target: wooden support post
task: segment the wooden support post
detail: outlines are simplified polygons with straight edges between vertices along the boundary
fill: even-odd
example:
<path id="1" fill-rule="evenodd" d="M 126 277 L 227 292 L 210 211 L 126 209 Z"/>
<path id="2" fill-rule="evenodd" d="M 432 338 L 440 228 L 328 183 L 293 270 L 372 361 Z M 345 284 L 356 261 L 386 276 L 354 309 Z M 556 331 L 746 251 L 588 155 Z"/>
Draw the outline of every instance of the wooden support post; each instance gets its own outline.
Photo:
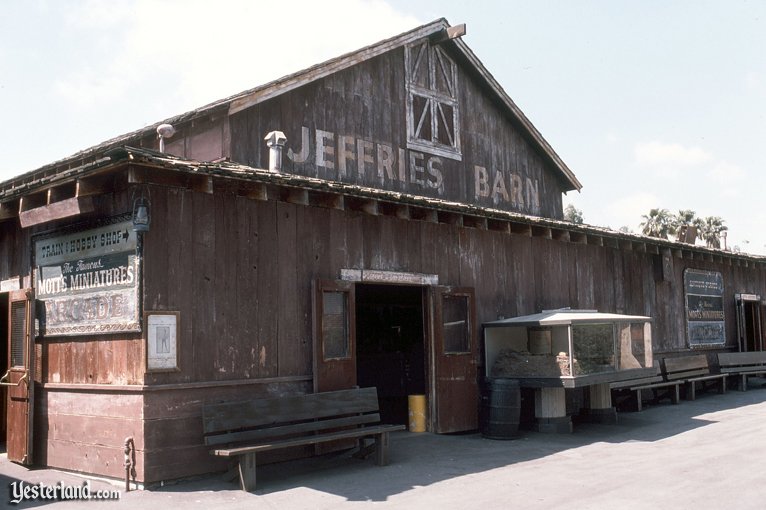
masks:
<path id="1" fill-rule="evenodd" d="M 487 226 L 489 230 L 507 233 L 511 233 L 511 223 L 507 221 L 491 219 L 488 219 Z"/>
<path id="2" fill-rule="evenodd" d="M 395 216 L 400 219 L 407 220 L 411 219 L 410 210 L 409 205 L 401 204 L 396 206 L 395 212 Z"/>
<path id="3" fill-rule="evenodd" d="M 564 388 L 554 387 L 556 388 L 539 388 L 535 390 L 535 415 L 537 423 L 537 431 L 545 433 L 569 433 L 573 432 L 571 419 L 566 414 L 566 396 Z"/>
<path id="4" fill-rule="evenodd" d="M 294 188 L 288 188 L 284 194 L 283 198 L 285 202 L 294 204 L 299 205 L 309 205 L 309 196 L 308 191 L 304 189 Z"/>
<path id="5" fill-rule="evenodd" d="M 617 422 L 617 416 L 616 409 L 612 405 L 610 384 L 608 383 L 589 385 L 590 397 L 590 417 L 593 422 L 613 424 Z"/>
<path id="6" fill-rule="evenodd" d="M 578 244 L 589 244 L 588 235 L 584 233 L 578 232 L 570 232 L 570 236 L 571 242 Z"/>
<path id="7" fill-rule="evenodd" d="M 256 453 L 248 453 L 243 455 L 239 456 L 239 469 L 240 489 L 249 492 L 256 490 Z"/>
<path id="8" fill-rule="evenodd" d="M 542 227 L 532 226 L 532 236 L 537 237 L 541 237 L 547 239 L 553 239 L 552 229 L 547 227 Z"/>
<path id="9" fill-rule="evenodd" d="M 527 224 L 516 223 L 510 222 L 511 233 L 517 234 L 529 237 L 533 237 L 533 231 L 531 226 Z"/>

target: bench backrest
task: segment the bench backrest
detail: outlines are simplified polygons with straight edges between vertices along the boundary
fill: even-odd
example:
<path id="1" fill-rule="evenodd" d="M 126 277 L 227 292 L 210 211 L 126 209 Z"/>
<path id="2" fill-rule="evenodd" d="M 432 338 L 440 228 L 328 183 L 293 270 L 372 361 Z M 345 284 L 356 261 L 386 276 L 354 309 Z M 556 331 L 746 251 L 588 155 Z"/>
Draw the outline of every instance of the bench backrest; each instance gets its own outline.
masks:
<path id="1" fill-rule="evenodd" d="M 630 379 L 614 382 L 610 384 L 610 388 L 615 389 L 619 389 L 642 385 L 657 383 L 663 381 L 662 370 L 659 361 L 656 359 L 653 363 L 654 375 L 650 375 L 635 379 Z"/>
<path id="2" fill-rule="evenodd" d="M 377 393 L 377 389 L 373 387 L 302 395 L 203 405 L 203 430 L 206 445 L 214 445 L 263 440 L 309 433 L 342 427 L 376 423 L 380 421 Z"/>
<path id="3" fill-rule="evenodd" d="M 663 374 L 668 381 L 688 378 L 692 377 L 708 375 L 710 371 L 708 363 L 707 356 L 703 355 L 695 355 L 663 359 Z"/>
<path id="4" fill-rule="evenodd" d="M 723 368 L 726 367 L 742 367 L 766 365 L 766 351 L 755 351 L 753 352 L 719 353 L 718 358 L 719 366 Z"/>

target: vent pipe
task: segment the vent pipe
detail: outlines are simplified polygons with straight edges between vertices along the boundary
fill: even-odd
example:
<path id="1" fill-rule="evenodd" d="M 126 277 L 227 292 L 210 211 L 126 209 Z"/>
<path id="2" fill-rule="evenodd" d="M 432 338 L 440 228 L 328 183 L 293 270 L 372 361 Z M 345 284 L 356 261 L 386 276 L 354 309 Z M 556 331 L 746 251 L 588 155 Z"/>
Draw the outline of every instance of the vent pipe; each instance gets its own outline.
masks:
<path id="1" fill-rule="evenodd" d="M 164 154 L 165 150 L 164 140 L 171 137 L 175 134 L 176 130 L 172 125 L 168 124 L 162 124 L 157 127 L 157 132 L 159 140 L 159 152 Z"/>
<path id="2" fill-rule="evenodd" d="M 273 131 L 268 133 L 264 139 L 269 149 L 269 171 L 274 172 L 281 172 L 282 166 L 282 152 L 287 139 L 283 132 L 279 131 Z"/>

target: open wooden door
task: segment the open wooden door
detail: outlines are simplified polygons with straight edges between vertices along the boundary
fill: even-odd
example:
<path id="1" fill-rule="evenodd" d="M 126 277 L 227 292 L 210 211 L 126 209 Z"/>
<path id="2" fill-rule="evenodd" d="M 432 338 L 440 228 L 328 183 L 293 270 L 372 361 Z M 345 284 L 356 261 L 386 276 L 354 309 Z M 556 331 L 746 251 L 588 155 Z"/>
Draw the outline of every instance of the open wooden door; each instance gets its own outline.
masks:
<path id="1" fill-rule="evenodd" d="M 313 368 L 314 392 L 322 392 L 353 388 L 357 383 L 356 349 L 355 340 L 355 305 L 354 284 L 350 282 L 318 280 L 314 282 L 313 294 L 314 352 Z"/>
<path id="2" fill-rule="evenodd" d="M 24 289 L 9 292 L 8 338 L 9 351 L 8 356 L 10 367 L 0 381 L 7 389 L 7 454 L 9 460 L 26 465 L 32 465 L 32 442 L 34 379 L 34 294 L 32 289 Z"/>
<path id="3" fill-rule="evenodd" d="M 432 339 L 431 346 L 431 397 L 430 401 L 431 431 L 439 433 L 447 433 L 474 430 L 478 428 L 478 410 L 480 397 L 478 387 L 477 374 L 478 349 L 474 291 L 473 288 L 432 287 L 431 294 Z"/>

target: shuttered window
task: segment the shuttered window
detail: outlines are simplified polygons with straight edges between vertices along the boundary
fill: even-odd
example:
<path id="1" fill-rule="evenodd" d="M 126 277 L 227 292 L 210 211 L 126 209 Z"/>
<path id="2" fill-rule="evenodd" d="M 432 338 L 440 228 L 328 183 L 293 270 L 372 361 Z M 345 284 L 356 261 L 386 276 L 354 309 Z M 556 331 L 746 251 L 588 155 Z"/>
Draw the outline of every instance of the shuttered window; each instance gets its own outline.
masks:
<path id="1" fill-rule="evenodd" d="M 25 342 L 26 314 L 26 302 L 23 301 L 11 302 L 11 334 L 10 343 L 11 367 L 24 366 L 25 362 L 24 350 Z"/>
<path id="2" fill-rule="evenodd" d="M 405 52 L 405 59 L 407 83 L 407 94 L 408 148 L 415 149 L 444 156 L 453 159 L 461 159 L 457 81 L 457 67 L 455 63 L 440 46 L 430 46 L 428 40 L 406 47 Z"/>

